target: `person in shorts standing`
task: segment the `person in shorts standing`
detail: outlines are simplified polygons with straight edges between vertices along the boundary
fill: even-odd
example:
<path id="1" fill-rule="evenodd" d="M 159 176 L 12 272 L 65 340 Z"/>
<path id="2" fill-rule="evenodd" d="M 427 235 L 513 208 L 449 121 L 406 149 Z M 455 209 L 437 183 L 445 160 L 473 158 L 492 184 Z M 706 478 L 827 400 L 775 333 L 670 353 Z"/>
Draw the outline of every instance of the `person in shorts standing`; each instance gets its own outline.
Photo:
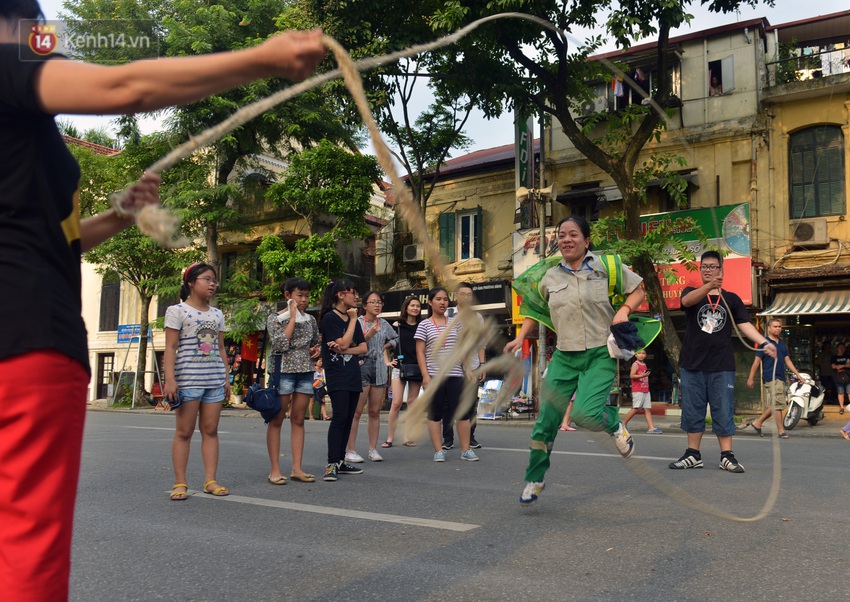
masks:
<path id="1" fill-rule="evenodd" d="M 831 363 L 833 370 L 833 380 L 836 389 L 838 402 L 840 407 L 839 414 L 844 414 L 845 410 L 845 395 L 850 392 L 850 358 L 846 351 L 846 345 L 843 343 L 839 343 L 836 348 L 836 355 L 832 356 Z"/>
<path id="2" fill-rule="evenodd" d="M 782 410 L 787 407 L 787 396 L 785 376 L 785 367 L 796 375 L 798 382 L 803 383 L 803 379 L 790 358 L 787 347 L 780 337 L 782 326 L 781 320 L 772 317 L 767 324 L 768 338 L 776 347 L 777 354 L 776 358 L 766 357 L 763 351 L 757 352 L 747 381 L 747 387 L 753 388 L 756 371 L 762 365 L 762 380 L 764 388 L 764 413 L 754 420 L 746 421 L 741 425 L 742 429 L 751 426 L 761 437 L 763 423 L 773 413 L 774 405 L 777 410 L 775 417 L 779 438 L 786 439 L 790 437 L 784 429 L 782 421 Z"/>
<path id="3" fill-rule="evenodd" d="M 635 360 L 630 369 L 630 377 L 632 384 L 632 408 L 623 419 L 623 425 L 627 426 L 629 421 L 637 414 L 643 410 L 647 422 L 649 434 L 662 434 L 662 429 L 654 427 L 651 411 L 652 408 L 650 395 L 649 378 L 650 373 L 645 362 L 647 355 L 646 350 L 638 350 L 635 354 Z"/>
<path id="4" fill-rule="evenodd" d="M 706 427 L 706 409 L 710 407 L 712 419 L 712 429 L 718 440 L 721 452 L 720 468 L 733 473 L 744 473 L 744 468 L 737 460 L 732 449 L 732 442 L 735 431 L 734 414 L 734 380 L 735 364 L 733 343 L 733 319 L 742 333 L 771 357 L 776 357 L 776 348 L 751 324 L 744 304 L 736 294 L 722 290 L 723 278 L 723 259 L 717 251 L 707 251 L 701 256 L 700 273 L 703 284 L 699 288 L 685 287 L 682 292 L 681 303 L 686 319 L 686 330 L 680 356 L 682 407 L 681 428 L 687 433 L 688 447 L 680 459 L 667 465 L 671 469 L 703 468 L 700 446 Z"/>
<path id="5" fill-rule="evenodd" d="M 281 426 L 289 410 L 290 420 L 290 442 L 292 457 L 292 469 L 290 477 L 293 481 L 314 483 L 315 475 L 303 471 L 302 462 L 305 436 L 304 421 L 308 406 L 313 395 L 314 359 L 320 353 L 318 326 L 314 317 L 306 313 L 310 297 L 310 282 L 299 278 L 288 278 L 281 287 L 287 304 L 285 308 L 268 316 L 267 327 L 272 353 L 281 358 L 273 357 L 273 363 L 280 361 L 280 376 L 278 387 L 282 410 L 268 423 L 266 439 L 271 468 L 267 481 L 274 485 L 284 485 L 287 480 L 280 467 Z"/>
<path id="6" fill-rule="evenodd" d="M 165 387 L 164 393 L 177 417 L 172 445 L 172 459 L 175 478 L 170 497 L 172 501 L 185 501 L 188 497 L 188 482 L 186 476 L 191 440 L 197 423 L 201 436 L 201 452 L 205 472 L 204 493 L 220 496 L 228 496 L 229 490 L 217 482 L 216 476 L 219 453 L 218 427 L 223 401 L 230 397 L 230 386 L 227 376 L 227 357 L 224 342 L 224 319 L 221 311 L 208 303 L 216 293 L 218 284 L 215 270 L 210 264 L 196 263 L 185 270 L 180 293 L 181 303 L 167 308 L 164 320 L 166 340 L 164 354 Z"/>

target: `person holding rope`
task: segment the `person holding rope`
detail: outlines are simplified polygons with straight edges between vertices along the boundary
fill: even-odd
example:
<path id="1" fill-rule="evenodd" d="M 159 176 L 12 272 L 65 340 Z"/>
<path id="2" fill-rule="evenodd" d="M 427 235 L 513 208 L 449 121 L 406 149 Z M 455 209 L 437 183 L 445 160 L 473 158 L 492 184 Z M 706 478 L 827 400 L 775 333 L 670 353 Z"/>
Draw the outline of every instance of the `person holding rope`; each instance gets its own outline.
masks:
<path id="1" fill-rule="evenodd" d="M 4 0 L 0 7 L 0 162 L 5 167 L 0 177 L 0 284 L 5 292 L 0 307 L 4 319 L 0 328 L 0 424 L 4 425 L 0 448 L 0 591 L 7 600 L 65 600 L 68 596 L 72 526 L 78 482 L 87 388 L 90 378 L 87 337 L 81 314 L 81 253 L 132 225 L 135 211 L 159 204 L 159 175 L 147 174 L 129 189 L 122 206 L 126 218 L 111 210 L 81 221 L 77 204 L 81 171 L 66 147 L 53 118 L 57 114 L 117 114 L 155 110 L 196 101 L 208 95 L 266 76 L 283 76 L 297 81 L 312 72 L 325 55 L 321 32 L 283 34 L 250 49 L 205 56 L 161 59 L 113 66 L 101 66 L 69 61 L 55 53 L 41 58 L 22 42 L 29 32 L 20 30 L 22 19 L 37 20 L 44 17 L 37 0 Z M 18 316 L 39 316 L 33 320 L 22 320 Z"/>
<path id="2" fill-rule="evenodd" d="M 557 344 L 542 385 L 540 415 L 531 434 L 530 457 L 525 476 L 526 483 L 520 497 L 520 503 L 529 504 L 537 500 L 544 487 L 544 476 L 550 465 L 550 454 L 569 401 L 575 392 L 572 418 L 577 425 L 592 431 L 603 430 L 614 436 L 618 452 L 627 459 L 633 452 L 633 440 L 619 419 L 618 408 L 606 405 L 612 384 L 617 374 L 617 361 L 610 356 L 607 345 L 611 325 L 627 322 L 631 313 L 644 301 L 645 293 L 641 286 L 642 278 L 624 266 L 622 270 L 622 291 L 628 295 L 623 305 L 615 312 L 610 300 L 608 274 L 600 258 L 590 250 L 590 226 L 582 216 L 570 216 L 557 224 L 558 246 L 563 260 L 546 272 L 539 285 L 540 293 L 547 301 L 557 336 Z M 523 341 L 537 325 L 537 321 L 526 317 L 516 339 L 506 345 L 505 353 L 514 353 L 522 347 Z"/>
<path id="3" fill-rule="evenodd" d="M 681 428 L 687 433 L 688 447 L 682 457 L 668 465 L 670 469 L 687 469 L 704 467 L 699 447 L 706 428 L 706 408 L 711 407 L 712 429 L 718 440 L 721 452 L 720 469 L 735 473 L 744 473 L 744 468 L 737 460 L 732 450 L 732 438 L 735 431 L 734 416 L 734 380 L 735 364 L 733 343 L 733 320 L 742 333 L 772 358 L 776 358 L 776 348 L 751 324 L 744 304 L 736 294 L 722 290 L 723 278 L 722 256 L 716 251 L 707 251 L 701 256 L 700 273 L 703 284 L 699 288 L 685 287 L 682 292 L 681 303 L 686 319 L 686 330 L 679 361 L 681 376 L 682 409 Z"/>

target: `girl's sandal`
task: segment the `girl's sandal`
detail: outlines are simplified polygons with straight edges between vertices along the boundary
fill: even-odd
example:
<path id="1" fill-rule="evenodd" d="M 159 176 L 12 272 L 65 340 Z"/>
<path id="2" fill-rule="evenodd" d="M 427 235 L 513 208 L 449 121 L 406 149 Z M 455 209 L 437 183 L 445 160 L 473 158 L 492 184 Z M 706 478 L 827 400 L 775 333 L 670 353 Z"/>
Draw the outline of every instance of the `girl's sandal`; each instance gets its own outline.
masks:
<path id="1" fill-rule="evenodd" d="M 175 483 L 172 488 L 172 491 L 169 498 L 173 501 L 185 501 L 188 497 L 188 485 L 184 483 Z M 174 491 L 178 488 L 184 488 L 184 491 Z"/>
<path id="2" fill-rule="evenodd" d="M 203 489 L 204 493 L 210 494 L 216 496 L 225 496 L 229 495 L 229 491 L 227 487 L 220 486 L 215 479 L 206 482 Z M 218 486 L 213 489 L 208 489 L 209 484 L 214 484 Z"/>

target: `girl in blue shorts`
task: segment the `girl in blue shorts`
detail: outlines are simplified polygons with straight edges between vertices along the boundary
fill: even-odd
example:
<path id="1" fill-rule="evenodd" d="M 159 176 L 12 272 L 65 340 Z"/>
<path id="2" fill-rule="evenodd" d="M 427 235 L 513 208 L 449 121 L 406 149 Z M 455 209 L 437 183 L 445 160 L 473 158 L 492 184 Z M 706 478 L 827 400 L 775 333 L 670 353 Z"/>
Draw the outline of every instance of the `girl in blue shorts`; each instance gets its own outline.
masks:
<path id="1" fill-rule="evenodd" d="M 165 317 L 166 344 L 164 357 L 165 379 L 164 394 L 176 416 L 176 427 L 172 447 L 172 460 L 176 479 L 170 496 L 173 501 L 185 500 L 189 496 L 186 475 L 191 440 L 197 421 L 202 439 L 201 451 L 205 470 L 204 492 L 216 496 L 228 496 L 229 490 L 216 481 L 219 447 L 217 431 L 223 400 L 230 396 L 230 387 L 226 377 L 226 351 L 223 340 L 224 320 L 220 310 L 209 305 L 209 301 L 216 292 L 218 284 L 215 269 L 208 264 L 196 263 L 185 270 L 180 295 L 181 303 L 168 308 Z"/>

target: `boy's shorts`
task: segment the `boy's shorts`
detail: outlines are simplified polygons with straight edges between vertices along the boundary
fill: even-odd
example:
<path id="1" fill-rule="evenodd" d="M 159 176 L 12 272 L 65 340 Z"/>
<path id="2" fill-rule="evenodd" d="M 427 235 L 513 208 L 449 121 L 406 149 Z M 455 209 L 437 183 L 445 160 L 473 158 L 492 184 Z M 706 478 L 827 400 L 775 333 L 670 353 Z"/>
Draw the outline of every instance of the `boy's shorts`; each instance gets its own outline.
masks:
<path id="1" fill-rule="evenodd" d="M 632 392 L 632 409 L 651 409 L 651 400 L 649 392 Z"/>

